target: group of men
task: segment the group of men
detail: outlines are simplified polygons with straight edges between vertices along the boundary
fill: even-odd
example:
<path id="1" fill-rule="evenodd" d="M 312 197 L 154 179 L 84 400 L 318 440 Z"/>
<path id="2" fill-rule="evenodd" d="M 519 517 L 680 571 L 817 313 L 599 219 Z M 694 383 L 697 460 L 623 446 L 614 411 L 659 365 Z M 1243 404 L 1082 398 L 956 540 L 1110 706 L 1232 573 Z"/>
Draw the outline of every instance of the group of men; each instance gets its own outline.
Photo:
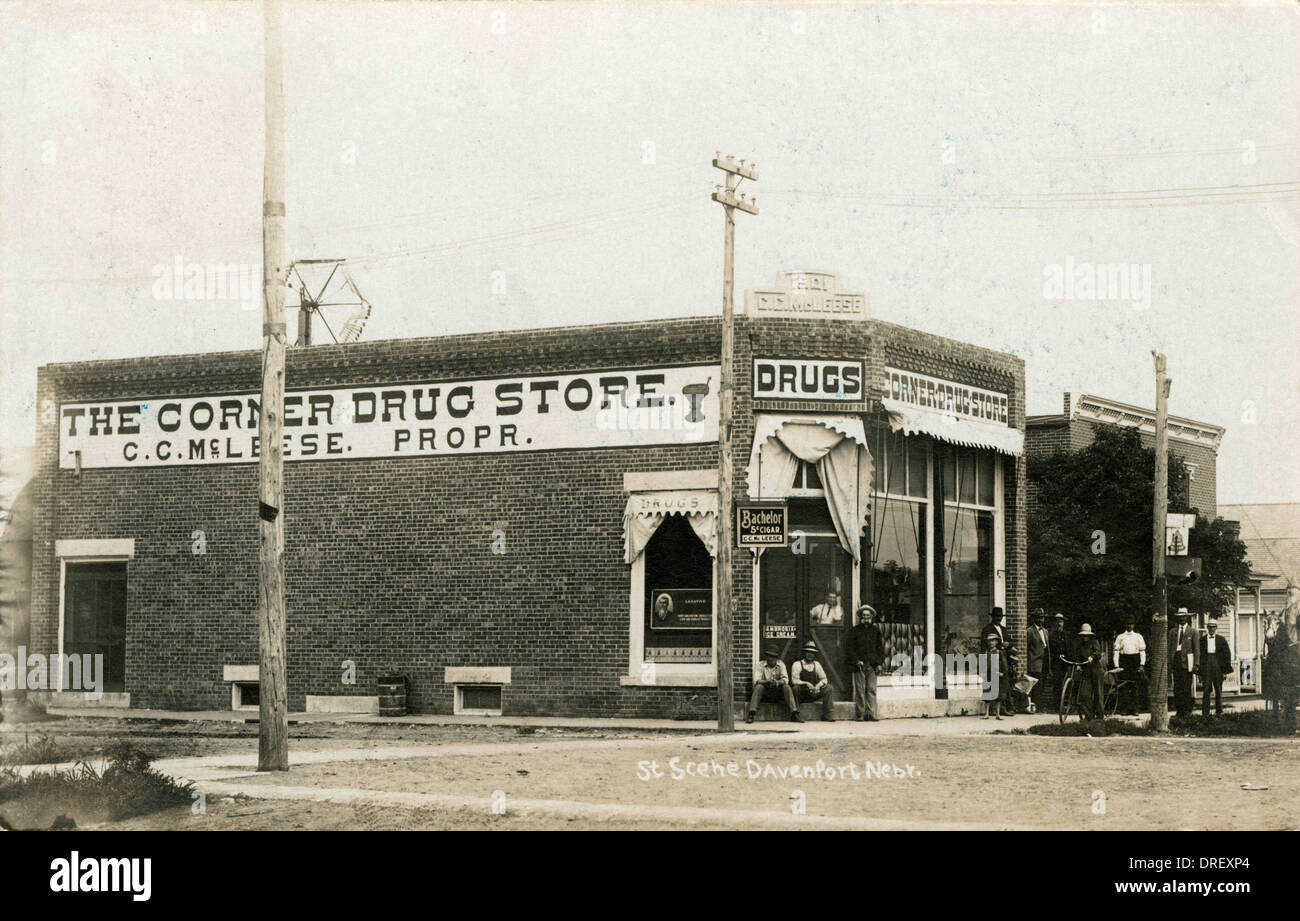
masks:
<path id="1" fill-rule="evenodd" d="M 1038 682 L 1030 696 L 1038 707 L 1052 708 L 1069 666 L 1061 657 L 1084 664 L 1080 698 L 1081 709 L 1090 716 L 1101 714 L 1107 658 L 1127 683 L 1118 706 L 1125 713 L 1136 714 L 1147 699 L 1147 644 L 1131 619 L 1126 622 L 1126 630 L 1116 637 L 1110 657 L 1105 654 L 1090 625 L 1085 622 L 1074 639 L 1066 635 L 1064 614 L 1056 613 L 1052 629 L 1045 627 L 1045 612 L 1040 608 L 1033 612 L 1027 639 L 1027 673 Z M 1209 617 L 1203 634 L 1191 627 L 1189 610 L 1179 607 L 1176 616 L 1177 624 L 1168 631 L 1167 666 L 1172 677 L 1175 706 L 1179 717 L 1191 717 L 1193 710 L 1193 675 L 1202 677 L 1202 715 L 1209 716 L 1210 698 L 1213 693 L 1216 715 L 1222 715 L 1222 682 L 1231 669 L 1232 655 L 1227 640 L 1217 633 L 1217 618 Z"/>
<path id="2" fill-rule="evenodd" d="M 763 701 L 784 702 L 793 722 L 804 722 L 798 710 L 800 702 L 820 702 L 823 720 L 834 721 L 834 695 L 824 668 L 817 660 L 818 646 L 810 639 L 801 649 L 801 658 L 794 663 L 788 674 L 779 650 L 774 647 L 765 648 L 757 672 L 746 715 L 746 722 L 753 722 L 759 705 Z M 885 662 L 885 646 L 880 630 L 873 622 L 876 613 L 873 607 L 863 604 L 857 610 L 857 624 L 844 635 L 845 665 L 852 677 L 855 719 L 865 721 L 877 721 L 877 677 Z"/>
<path id="3" fill-rule="evenodd" d="M 1122 712 L 1135 715 L 1147 699 L 1147 646 L 1133 619 L 1127 621 L 1125 631 L 1117 636 L 1108 655 L 1088 622 L 1072 637 L 1067 634 L 1064 615 L 1056 612 L 1052 628 L 1045 626 L 1046 612 L 1040 607 L 1031 614 L 1026 643 L 1026 673 L 1036 681 L 1029 695 L 1031 709 L 1056 710 L 1056 697 L 1070 666 L 1064 660 L 1081 663 L 1080 707 L 1086 715 L 1101 716 L 1105 697 L 1105 676 L 1110 661 L 1126 682 L 1124 698 L 1117 702 Z M 1202 715 L 1209 716 L 1210 697 L 1213 693 L 1216 715 L 1222 715 L 1222 682 L 1231 669 L 1232 653 L 1225 638 L 1217 634 L 1217 618 L 1208 618 L 1204 635 L 1190 626 L 1189 610 L 1180 607 L 1168 636 L 1168 667 L 1173 680 L 1175 707 L 1180 718 L 1193 715 L 1192 679 L 1195 674 L 1202 678 Z M 758 668 L 745 720 L 752 723 L 762 701 L 784 702 L 792 721 L 803 722 L 798 706 L 802 702 L 820 702 L 823 720 L 834 721 L 834 695 L 825 670 L 817 660 L 819 648 L 810 639 L 788 673 L 777 648 L 766 647 Z M 852 677 L 856 720 L 877 721 L 877 678 L 885 663 L 885 645 L 870 604 L 858 607 L 856 625 L 845 634 L 845 665 Z M 999 715 L 1016 713 L 1011 681 L 1018 659 L 1000 607 L 994 607 L 981 635 L 985 651 L 998 662 L 999 694 L 990 709 Z M 838 597 L 827 600 L 826 609 L 838 606 Z"/>

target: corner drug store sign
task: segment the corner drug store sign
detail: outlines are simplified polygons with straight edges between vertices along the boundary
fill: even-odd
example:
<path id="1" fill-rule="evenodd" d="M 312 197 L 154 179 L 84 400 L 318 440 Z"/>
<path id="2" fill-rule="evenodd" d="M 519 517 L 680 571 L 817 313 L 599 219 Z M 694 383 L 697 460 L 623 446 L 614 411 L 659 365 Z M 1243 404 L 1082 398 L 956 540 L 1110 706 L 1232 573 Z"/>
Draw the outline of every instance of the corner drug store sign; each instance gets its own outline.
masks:
<path id="1" fill-rule="evenodd" d="M 405 384 L 340 387 L 286 392 L 284 419 L 284 454 L 286 461 L 402 457 L 586 448 L 627 447 L 717 441 L 719 366 L 701 365 Z M 59 467 L 89 469 L 256 462 L 259 454 L 259 394 L 224 395 L 60 404 Z"/>

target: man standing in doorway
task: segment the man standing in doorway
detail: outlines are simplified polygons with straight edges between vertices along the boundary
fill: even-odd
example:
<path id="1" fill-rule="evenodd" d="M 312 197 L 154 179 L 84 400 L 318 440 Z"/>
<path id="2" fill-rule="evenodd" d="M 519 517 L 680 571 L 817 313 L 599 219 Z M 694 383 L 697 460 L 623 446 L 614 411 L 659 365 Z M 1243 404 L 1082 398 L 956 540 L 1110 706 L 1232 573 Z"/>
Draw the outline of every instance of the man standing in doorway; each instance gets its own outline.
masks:
<path id="1" fill-rule="evenodd" d="M 1171 673 L 1177 715 L 1181 718 L 1190 717 L 1194 705 L 1192 691 L 1192 677 L 1198 652 L 1195 631 L 1189 627 L 1190 615 L 1187 608 L 1179 608 L 1176 613 L 1177 625 L 1169 631 L 1168 644 L 1169 669 Z"/>
<path id="2" fill-rule="evenodd" d="M 879 630 L 873 623 L 876 613 L 873 607 L 863 604 L 858 609 L 858 623 L 848 631 L 845 641 L 846 663 L 852 677 L 856 720 L 877 721 L 877 675 L 885 660 L 885 652 L 883 639 Z"/>
<path id="3" fill-rule="evenodd" d="M 1199 638 L 1199 672 L 1202 682 L 1202 717 L 1208 717 L 1211 689 L 1215 699 L 1215 716 L 1222 716 L 1222 687 L 1224 678 L 1231 670 L 1231 651 L 1225 638 L 1217 635 L 1217 618 L 1211 615 L 1206 622 L 1207 633 Z"/>
<path id="4" fill-rule="evenodd" d="M 815 626 L 840 626 L 843 622 L 843 614 L 838 593 L 832 591 L 827 593 L 825 601 L 814 606 L 809 612 L 811 624 Z"/>
<path id="5" fill-rule="evenodd" d="M 817 660 L 818 647 L 814 641 L 810 640 L 802 648 L 802 658 L 794 663 L 791 669 L 791 683 L 795 693 L 796 702 L 817 701 L 821 703 L 823 721 L 834 721 L 833 711 L 834 697 L 824 670 Z"/>

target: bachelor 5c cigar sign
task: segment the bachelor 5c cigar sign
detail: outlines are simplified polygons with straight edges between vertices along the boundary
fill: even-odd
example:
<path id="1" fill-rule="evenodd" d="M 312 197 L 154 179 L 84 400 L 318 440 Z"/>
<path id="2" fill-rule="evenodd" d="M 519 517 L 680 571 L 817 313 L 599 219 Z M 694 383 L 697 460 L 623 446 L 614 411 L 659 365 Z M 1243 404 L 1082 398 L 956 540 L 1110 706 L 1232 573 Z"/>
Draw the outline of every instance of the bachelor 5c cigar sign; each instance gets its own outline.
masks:
<path id="1" fill-rule="evenodd" d="M 717 433 L 719 367 L 706 365 L 407 384 L 344 387 L 286 392 L 284 412 L 284 456 L 287 461 L 638 446 L 716 441 Z M 256 462 L 259 454 L 259 394 L 62 403 L 59 414 L 61 468 L 101 468 Z"/>

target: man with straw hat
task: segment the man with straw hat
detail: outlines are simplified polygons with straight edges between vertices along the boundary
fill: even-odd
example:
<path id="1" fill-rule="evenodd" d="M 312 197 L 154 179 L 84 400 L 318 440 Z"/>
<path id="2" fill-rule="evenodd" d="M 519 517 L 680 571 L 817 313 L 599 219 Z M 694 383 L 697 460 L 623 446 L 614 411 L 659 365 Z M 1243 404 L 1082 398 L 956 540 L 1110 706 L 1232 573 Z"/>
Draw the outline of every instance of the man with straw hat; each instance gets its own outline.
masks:
<path id="1" fill-rule="evenodd" d="M 834 697 L 825 672 L 822 666 L 817 660 L 818 646 L 811 639 L 802 646 L 802 658 L 794 663 L 791 669 L 791 680 L 797 702 L 810 701 L 819 701 L 822 706 L 822 720 L 827 721 L 834 721 L 833 711 Z"/>

